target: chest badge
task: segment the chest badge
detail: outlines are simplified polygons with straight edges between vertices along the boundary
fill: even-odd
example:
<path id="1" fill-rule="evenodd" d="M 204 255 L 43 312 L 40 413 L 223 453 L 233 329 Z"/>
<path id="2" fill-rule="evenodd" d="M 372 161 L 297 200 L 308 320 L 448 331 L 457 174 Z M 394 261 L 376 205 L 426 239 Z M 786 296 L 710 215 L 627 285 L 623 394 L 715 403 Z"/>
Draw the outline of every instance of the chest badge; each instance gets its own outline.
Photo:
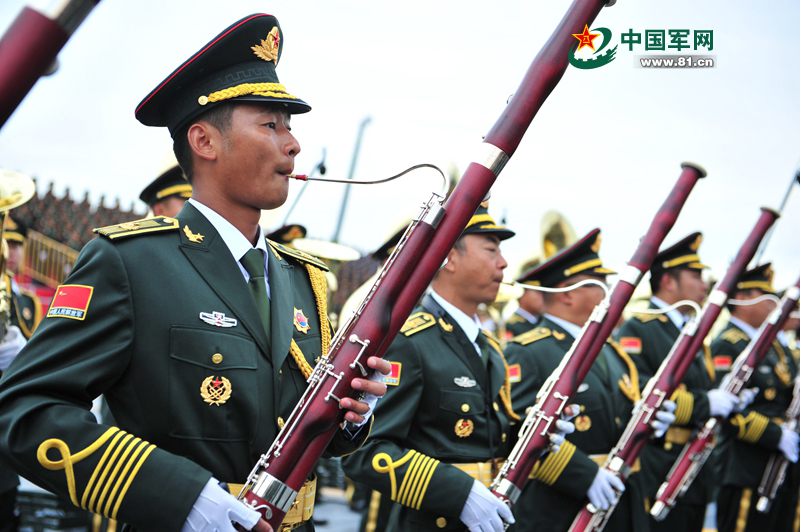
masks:
<path id="1" fill-rule="evenodd" d="M 213 311 L 211 312 L 200 312 L 199 318 L 206 323 L 220 327 L 227 328 L 237 326 L 238 322 L 235 318 L 226 317 L 224 313 Z"/>
<path id="2" fill-rule="evenodd" d="M 302 309 L 294 308 L 294 316 L 293 323 L 298 332 L 302 332 L 303 334 L 307 334 L 310 329 L 310 326 L 307 319 L 303 313 Z"/>
<path id="3" fill-rule="evenodd" d="M 776 389 L 774 388 L 767 388 L 764 392 L 764 396 L 766 400 L 771 401 L 775 399 L 776 395 Z"/>
<path id="4" fill-rule="evenodd" d="M 472 434 L 474 428 L 474 424 L 472 420 L 459 419 L 455 426 L 455 434 L 461 438 L 465 438 Z"/>
<path id="5" fill-rule="evenodd" d="M 218 406 L 225 403 L 231 397 L 232 387 L 230 380 L 224 377 L 210 376 L 203 380 L 200 389 L 201 396 L 205 402 L 211 405 Z"/>
<path id="6" fill-rule="evenodd" d="M 575 418 L 574 424 L 577 431 L 583 432 L 588 430 L 591 426 L 591 419 L 586 415 L 581 415 Z"/>
<path id="7" fill-rule="evenodd" d="M 461 376 L 463 377 L 458 377 L 454 378 L 455 384 L 461 387 L 467 388 L 476 386 L 476 381 L 466 376 Z"/>

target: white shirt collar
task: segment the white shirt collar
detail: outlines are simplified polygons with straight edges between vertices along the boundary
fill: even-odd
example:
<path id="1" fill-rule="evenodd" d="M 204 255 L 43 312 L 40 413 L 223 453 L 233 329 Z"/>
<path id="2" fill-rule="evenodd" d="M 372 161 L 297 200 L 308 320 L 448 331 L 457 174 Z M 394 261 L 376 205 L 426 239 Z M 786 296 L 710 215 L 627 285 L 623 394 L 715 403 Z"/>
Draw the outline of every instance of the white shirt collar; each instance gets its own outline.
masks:
<path id="1" fill-rule="evenodd" d="M 741 329 L 744 333 L 745 332 L 750 339 L 754 338 L 758 330 L 746 323 L 742 320 L 733 316 L 730 316 L 730 322 Z"/>
<path id="2" fill-rule="evenodd" d="M 686 319 L 682 313 L 675 308 L 670 310 L 665 313 L 680 331 L 683 327 Z M 656 296 L 652 296 L 650 299 L 651 302 L 660 309 L 668 308 L 670 305 L 661 299 Z"/>
<path id="3" fill-rule="evenodd" d="M 433 290 L 429 293 L 433 299 L 450 315 L 463 331 L 471 342 L 475 343 L 481 328 L 477 316 L 471 317 L 447 301 Z M 478 350 L 480 355 L 480 350 Z"/>
<path id="4" fill-rule="evenodd" d="M 582 327 L 575 324 L 567 321 L 559 317 L 554 316 L 548 313 L 545 313 L 544 316 L 551 321 L 559 325 L 564 329 L 575 339 L 579 338 Z"/>
<path id="5" fill-rule="evenodd" d="M 234 226 L 226 219 L 218 213 L 194 198 L 187 200 L 210 222 L 223 240 L 237 263 L 244 277 L 246 282 L 249 282 L 249 275 L 240 261 L 249 250 L 253 248 L 249 240 Z M 265 274 L 268 280 L 267 255 L 268 252 L 265 235 L 262 228 L 258 226 L 258 235 L 255 247 L 263 251 Z M 267 291 L 269 296 L 269 284 L 267 281 Z"/>
<path id="6" fill-rule="evenodd" d="M 532 324 L 536 324 L 539 319 L 538 316 L 534 315 L 531 313 L 520 307 L 518 307 L 515 312 L 526 319 L 526 320 Z"/>

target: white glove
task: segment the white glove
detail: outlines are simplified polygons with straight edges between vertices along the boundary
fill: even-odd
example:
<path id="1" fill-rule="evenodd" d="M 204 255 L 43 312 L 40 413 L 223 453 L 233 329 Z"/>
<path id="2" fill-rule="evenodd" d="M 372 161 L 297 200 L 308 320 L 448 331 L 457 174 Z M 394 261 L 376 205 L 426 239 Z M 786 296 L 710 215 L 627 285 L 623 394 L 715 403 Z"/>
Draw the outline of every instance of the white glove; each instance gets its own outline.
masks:
<path id="1" fill-rule="evenodd" d="M 625 492 L 625 486 L 621 479 L 611 472 L 602 467 L 600 467 L 587 493 L 590 503 L 597 508 L 601 510 L 606 510 L 617 501 L 617 492 Z"/>
<path id="2" fill-rule="evenodd" d="M 504 503 L 479 481 L 475 480 L 460 516 L 461 521 L 467 526 L 470 532 L 501 532 L 505 529 L 503 522 L 513 524 L 515 520 L 509 507 Z"/>
<path id="3" fill-rule="evenodd" d="M 27 341 L 18 327 L 13 325 L 9 326 L 5 336 L 0 344 L 0 371 L 5 371 L 22 348 L 26 345 Z"/>
<path id="4" fill-rule="evenodd" d="M 732 393 L 719 389 L 712 389 L 707 392 L 709 403 L 710 415 L 713 417 L 717 416 L 727 418 L 737 405 L 739 402 L 739 398 Z"/>
<path id="5" fill-rule="evenodd" d="M 550 434 L 550 441 L 551 443 L 549 451 L 554 453 L 558 451 L 565 440 L 565 435 L 573 433 L 575 429 L 574 423 L 569 420 L 573 419 L 580 411 L 580 405 L 569 405 L 563 412 L 560 419 L 555 421 L 556 430 Z"/>
<path id="6" fill-rule="evenodd" d="M 798 461 L 798 441 L 800 437 L 796 432 L 786 427 L 782 427 L 782 434 L 778 446 L 778 448 L 790 462 L 795 463 Z"/>
<path id="7" fill-rule="evenodd" d="M 659 438 L 663 436 L 671 424 L 675 421 L 676 417 L 673 413 L 676 408 L 676 402 L 669 400 L 665 400 L 662 404 L 661 408 L 655 412 L 654 418 L 650 424 L 655 431 L 654 436 L 655 438 Z"/>
<path id="8" fill-rule="evenodd" d="M 739 402 L 736 408 L 734 408 L 734 412 L 740 412 L 751 404 L 759 392 L 761 388 L 755 387 L 740 390 L 738 397 L 739 398 Z"/>
<path id="9" fill-rule="evenodd" d="M 261 517 L 259 512 L 252 509 L 222 488 L 217 480 L 211 477 L 203 489 L 189 514 L 180 532 L 236 532 L 232 521 L 240 525 L 246 530 L 250 530 L 255 527 Z"/>

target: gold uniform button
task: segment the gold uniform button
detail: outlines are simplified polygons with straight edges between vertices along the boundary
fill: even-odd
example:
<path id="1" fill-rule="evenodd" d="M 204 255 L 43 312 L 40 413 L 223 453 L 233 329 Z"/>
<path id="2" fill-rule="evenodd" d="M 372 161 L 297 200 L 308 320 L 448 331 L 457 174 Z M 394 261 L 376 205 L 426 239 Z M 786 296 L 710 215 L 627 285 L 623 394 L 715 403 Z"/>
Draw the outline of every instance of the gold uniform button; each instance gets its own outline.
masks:
<path id="1" fill-rule="evenodd" d="M 501 440 L 503 443 L 506 442 L 507 436 L 506 432 L 505 434 L 504 432 L 501 437 Z"/>
<path id="2" fill-rule="evenodd" d="M 283 429 L 285 423 L 282 417 L 279 416 L 277 419 L 277 422 L 279 429 Z"/>
<path id="3" fill-rule="evenodd" d="M 499 411 L 499 406 L 497 402 L 493 402 L 493 406 L 495 411 Z"/>
<path id="4" fill-rule="evenodd" d="M 461 408 L 462 412 L 468 412 L 470 409 L 469 405 L 465 403 L 466 404 L 462 404 Z"/>
<path id="5" fill-rule="evenodd" d="M 447 526 L 447 521 L 444 517 L 440 517 L 436 519 L 436 524 L 439 528 L 443 528 Z"/>
<path id="6" fill-rule="evenodd" d="M 212 361 L 214 364 L 218 364 L 222 362 L 223 358 L 223 356 L 219 353 L 215 353 L 212 357 Z"/>

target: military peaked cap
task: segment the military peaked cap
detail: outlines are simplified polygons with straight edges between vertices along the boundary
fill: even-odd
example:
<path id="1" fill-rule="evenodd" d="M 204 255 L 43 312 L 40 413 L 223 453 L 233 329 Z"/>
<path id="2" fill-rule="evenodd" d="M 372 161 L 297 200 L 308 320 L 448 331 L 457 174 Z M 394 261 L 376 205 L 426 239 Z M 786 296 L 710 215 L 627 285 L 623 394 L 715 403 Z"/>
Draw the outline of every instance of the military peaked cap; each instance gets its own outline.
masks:
<path id="1" fill-rule="evenodd" d="M 284 36 L 275 17 L 264 14 L 253 14 L 231 25 L 182 64 L 145 97 L 136 108 L 136 118 L 146 126 L 167 126 L 172 135 L 202 113 L 222 102 L 233 101 L 274 102 L 284 104 L 289 113 L 304 113 L 311 109 L 307 103 L 290 93 L 279 82 L 276 70 L 284 45 Z"/>
<path id="2" fill-rule="evenodd" d="M 736 290 L 742 290 L 757 289 L 769 294 L 775 294 L 776 292 L 772 285 L 773 278 L 774 274 L 770 263 L 765 263 L 747 271 L 740 277 L 736 285 Z"/>
<path id="3" fill-rule="evenodd" d="M 488 202 L 485 202 L 480 205 L 462 233 L 462 236 L 468 234 L 495 234 L 501 241 L 513 237 L 516 233 L 506 227 L 497 223 L 488 212 Z"/>
<path id="4" fill-rule="evenodd" d="M 192 194 L 192 187 L 186 179 L 180 167 L 175 165 L 160 175 L 142 191 L 139 197 L 142 201 L 152 208 L 158 202 L 172 196 L 177 196 L 188 199 Z"/>
<path id="5" fill-rule="evenodd" d="M 697 252 L 702 241 L 702 234 L 699 232 L 695 232 L 669 247 L 660 251 L 655 257 L 651 269 L 651 274 L 655 276 L 669 269 L 676 267 L 701 270 L 709 267 L 701 263 Z"/>
<path id="6" fill-rule="evenodd" d="M 595 228 L 573 245 L 563 249 L 546 261 L 521 276 L 517 281 L 527 284 L 549 287 L 554 287 L 563 281 L 575 275 L 582 274 L 594 275 L 603 277 L 617 272 L 604 267 L 598 253 L 601 241 L 600 229 Z"/>
<path id="7" fill-rule="evenodd" d="M 12 241 L 22 243 L 24 243 L 27 237 L 28 228 L 23 222 L 9 215 L 6 219 L 4 227 L 3 237 L 8 241 Z"/>

